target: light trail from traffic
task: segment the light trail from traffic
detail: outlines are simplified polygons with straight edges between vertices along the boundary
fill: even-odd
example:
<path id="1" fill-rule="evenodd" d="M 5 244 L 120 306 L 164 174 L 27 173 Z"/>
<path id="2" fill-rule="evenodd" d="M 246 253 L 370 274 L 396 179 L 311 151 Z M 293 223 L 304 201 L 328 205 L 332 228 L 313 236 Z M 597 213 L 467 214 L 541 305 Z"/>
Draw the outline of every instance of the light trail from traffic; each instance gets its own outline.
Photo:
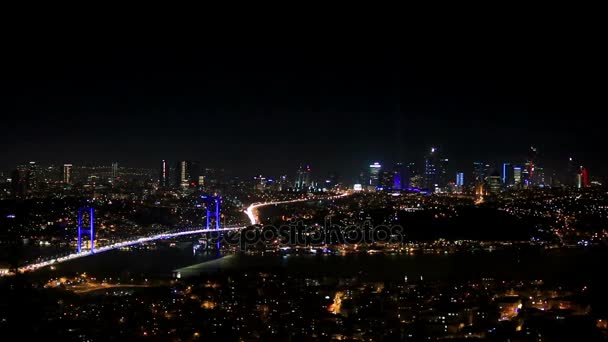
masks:
<path id="1" fill-rule="evenodd" d="M 87 251 L 79 253 L 74 253 L 61 257 L 37 263 L 35 263 L 17 268 L 19 272 L 33 271 L 43 267 L 50 266 L 59 263 L 105 252 L 134 245 L 158 240 L 208 232 L 225 231 L 237 230 L 245 228 L 244 225 L 240 227 L 229 227 L 217 229 L 199 229 L 170 233 L 164 233 L 155 235 L 148 237 L 143 237 L 132 240 L 129 240 L 97 248 L 95 252 Z"/>
<path id="2" fill-rule="evenodd" d="M 142 237 L 132 240 L 128 240 L 97 248 L 94 252 L 88 251 L 84 251 L 79 253 L 75 253 L 41 262 L 34 263 L 17 268 L 19 273 L 34 271 L 41 268 L 76 259 L 126 247 L 143 243 L 189 235 L 198 234 L 209 232 L 238 230 L 246 228 L 244 225 L 237 227 L 228 227 L 216 229 L 196 229 L 178 232 L 157 234 L 149 237 Z M 352 194 L 347 192 L 339 195 L 320 199 L 311 198 L 307 198 L 283 201 L 260 203 L 251 204 L 244 212 L 249 218 L 252 225 L 258 224 L 254 212 L 257 208 L 266 206 L 318 200 L 328 200 L 341 198 Z"/>
<path id="3" fill-rule="evenodd" d="M 351 194 L 350 192 L 345 192 L 345 193 L 335 196 L 320 199 L 310 198 L 297 199 L 293 200 L 282 201 L 261 203 L 254 203 L 249 206 L 244 212 L 248 217 L 250 221 L 251 225 L 258 224 L 254 211 L 255 210 L 261 207 L 272 205 L 276 205 L 293 203 L 310 201 L 319 200 L 328 200 L 341 198 L 347 196 Z"/>

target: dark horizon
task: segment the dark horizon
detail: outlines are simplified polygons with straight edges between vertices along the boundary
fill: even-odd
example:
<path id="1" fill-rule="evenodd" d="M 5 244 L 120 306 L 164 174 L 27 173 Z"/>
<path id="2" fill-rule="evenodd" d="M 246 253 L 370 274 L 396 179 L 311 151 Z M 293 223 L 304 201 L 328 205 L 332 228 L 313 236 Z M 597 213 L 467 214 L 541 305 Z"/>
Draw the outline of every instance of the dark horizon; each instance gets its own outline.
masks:
<path id="1" fill-rule="evenodd" d="M 573 155 L 594 177 L 608 174 L 600 138 L 605 128 L 592 118 L 606 113 L 605 90 L 606 67 L 601 53 L 583 48 L 572 54 L 537 46 L 536 51 L 510 50 L 497 46 L 483 49 L 446 47 L 420 54 L 404 49 L 368 50 L 236 49 L 178 50 L 168 49 L 68 48 L 43 46 L 12 50 L 0 80 L 0 102 L 6 129 L 0 140 L 3 152 L 0 169 L 8 171 L 17 164 L 31 160 L 43 162 L 115 162 L 131 166 L 154 167 L 162 160 L 199 160 L 202 167 L 224 167 L 239 176 L 293 174 L 299 164 L 309 164 L 321 175 L 335 171 L 349 179 L 373 161 L 388 163 L 400 161 L 420 163 L 430 146 L 438 147 L 450 161 L 450 171 L 469 170 L 473 161 L 484 161 L 494 165 L 504 162 L 522 163 L 530 145 L 538 147 L 540 164 L 559 172 L 566 168 L 567 158 Z"/>

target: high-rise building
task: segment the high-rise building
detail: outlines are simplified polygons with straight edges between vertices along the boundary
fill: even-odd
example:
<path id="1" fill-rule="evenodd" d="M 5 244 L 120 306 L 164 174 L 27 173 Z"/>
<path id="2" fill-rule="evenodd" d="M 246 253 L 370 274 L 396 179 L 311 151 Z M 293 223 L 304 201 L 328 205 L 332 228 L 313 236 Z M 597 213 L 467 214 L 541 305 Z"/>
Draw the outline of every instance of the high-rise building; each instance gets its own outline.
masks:
<path id="1" fill-rule="evenodd" d="M 413 184 L 412 179 L 416 179 L 416 177 L 420 178 L 419 172 L 418 171 L 414 162 L 411 162 L 407 164 L 406 170 L 406 174 L 405 179 L 401 182 L 406 186 L 403 188 L 408 188 L 410 187 L 415 188 L 420 187 L 420 181 L 417 182 L 417 184 Z"/>
<path id="2" fill-rule="evenodd" d="M 423 189 L 424 189 L 430 192 L 445 191 L 448 183 L 447 169 L 448 159 L 439 157 L 439 153 L 437 148 L 433 147 L 430 152 L 425 158 L 425 167 L 423 181 Z"/>
<path id="3" fill-rule="evenodd" d="M 488 176 L 489 165 L 487 163 L 483 162 L 474 162 L 473 165 L 473 173 L 471 181 L 472 185 L 475 186 L 485 183 Z"/>
<path id="4" fill-rule="evenodd" d="M 449 181 L 448 176 L 447 170 L 448 168 L 448 161 L 450 161 L 446 158 L 440 158 L 437 167 L 437 171 L 438 185 L 441 190 L 441 191 L 445 191 Z"/>
<path id="5" fill-rule="evenodd" d="M 191 161 L 190 163 L 190 167 L 189 176 L 190 186 L 194 186 L 198 185 L 199 177 L 201 175 L 202 175 L 200 163 L 197 161 Z"/>
<path id="6" fill-rule="evenodd" d="M 528 158 L 525 164 L 525 168 L 522 171 L 522 180 L 525 187 L 535 185 L 538 185 L 533 183 L 536 180 L 535 175 L 535 171 L 537 162 L 537 158 L 538 154 L 537 149 L 533 146 L 531 146 L 528 152 Z"/>
<path id="7" fill-rule="evenodd" d="M 38 189 L 40 173 L 40 170 L 38 166 L 35 161 L 30 161 L 27 168 L 26 174 L 28 186 L 28 190 L 30 191 L 34 191 Z"/>
<path id="8" fill-rule="evenodd" d="M 494 171 L 488 178 L 487 180 L 488 186 L 490 193 L 495 194 L 499 192 L 502 186 L 502 180 L 500 174 L 496 171 Z"/>
<path id="9" fill-rule="evenodd" d="M 588 174 L 587 169 L 582 166 L 579 167 L 579 172 L 577 176 L 577 188 L 581 188 L 588 187 L 589 185 L 588 178 Z"/>
<path id="10" fill-rule="evenodd" d="M 382 165 L 378 162 L 376 162 L 370 165 L 369 166 L 369 177 L 368 186 L 370 189 L 374 189 L 380 186 L 380 176 Z"/>
<path id="11" fill-rule="evenodd" d="M 194 184 L 198 181 L 198 172 L 196 172 L 197 164 L 191 161 L 179 161 L 177 164 L 176 171 L 175 184 L 180 187 L 185 188 L 190 186 Z"/>
<path id="12" fill-rule="evenodd" d="M 513 166 L 509 163 L 503 163 L 502 170 L 502 182 L 504 186 L 512 186 L 514 183 L 514 179 Z"/>
<path id="13" fill-rule="evenodd" d="M 399 177 L 396 171 L 394 170 L 383 170 L 380 175 L 380 187 L 384 190 L 390 190 L 394 189 L 395 183 L 395 179 Z M 399 182 L 400 184 L 400 179 Z"/>
<path id="14" fill-rule="evenodd" d="M 529 162 L 525 162 L 525 163 L 521 170 L 521 183 L 522 187 L 526 188 L 530 186 L 531 185 L 530 168 L 530 164 Z"/>
<path id="15" fill-rule="evenodd" d="M 111 178 L 112 180 L 116 180 L 118 177 L 118 164 L 117 162 L 113 162 L 111 165 Z"/>
<path id="16" fill-rule="evenodd" d="M 278 180 L 277 183 L 277 191 L 284 191 L 288 188 L 290 183 L 289 183 L 287 175 L 281 175 Z"/>
<path id="17" fill-rule="evenodd" d="M 522 182 L 522 168 L 519 166 L 514 166 L 513 169 L 514 181 L 514 185 L 516 186 L 520 186 Z"/>
<path id="18" fill-rule="evenodd" d="M 167 160 L 161 160 L 161 163 L 159 175 L 159 186 L 162 188 L 169 188 L 170 186 L 169 170 L 169 166 Z"/>
<path id="19" fill-rule="evenodd" d="M 28 180 L 27 178 L 28 170 L 26 165 L 18 165 L 16 170 L 11 173 L 11 188 L 13 196 L 17 199 L 22 199 L 27 196 L 28 186 Z"/>
<path id="20" fill-rule="evenodd" d="M 464 184 L 464 173 L 462 172 L 458 172 L 456 175 L 456 186 L 458 187 L 462 187 Z"/>
<path id="21" fill-rule="evenodd" d="M 409 179 L 408 175 L 407 174 L 407 169 L 404 163 L 399 162 L 395 164 L 395 166 L 393 180 L 392 189 L 397 190 L 402 190 L 408 187 Z"/>
<path id="22" fill-rule="evenodd" d="M 536 166 L 534 171 L 534 175 L 533 184 L 537 186 L 544 187 L 546 183 L 545 182 L 545 175 L 544 168 L 539 166 Z"/>
<path id="23" fill-rule="evenodd" d="M 424 166 L 423 189 L 431 192 L 435 192 L 436 188 L 439 186 L 438 181 L 438 167 L 439 161 L 437 149 L 434 147 L 432 147 L 429 154 L 425 157 Z"/>
<path id="24" fill-rule="evenodd" d="M 73 165 L 71 164 L 64 164 L 63 167 L 63 183 L 66 184 L 71 184 L 72 182 L 72 169 Z"/>
<path id="25" fill-rule="evenodd" d="M 299 168 L 296 175 L 295 188 L 298 189 L 307 189 L 311 187 L 312 186 L 311 181 L 311 169 L 309 165 L 308 165 L 304 169 L 301 165 Z"/>

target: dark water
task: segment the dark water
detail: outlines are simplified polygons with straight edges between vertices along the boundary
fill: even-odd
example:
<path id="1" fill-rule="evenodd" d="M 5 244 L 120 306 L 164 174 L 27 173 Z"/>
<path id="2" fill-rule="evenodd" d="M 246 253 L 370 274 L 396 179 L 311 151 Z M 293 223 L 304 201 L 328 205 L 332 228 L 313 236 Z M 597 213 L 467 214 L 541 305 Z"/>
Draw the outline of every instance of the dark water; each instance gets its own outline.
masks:
<path id="1" fill-rule="evenodd" d="M 165 247 L 154 250 L 113 251 L 72 261 L 58 265 L 56 270 L 45 269 L 35 272 L 41 276 L 52 275 L 67 275 L 84 272 L 98 276 L 135 276 L 158 277 L 172 276 L 173 272 L 178 269 L 183 277 L 208 273 L 222 272 L 277 271 L 300 274 L 350 276 L 364 273 L 368 278 L 387 279 L 402 279 L 406 275 L 411 279 L 419 279 L 421 275 L 425 280 L 461 280 L 491 277 L 498 279 L 538 279 L 577 283 L 600 279 L 604 277 L 608 252 L 606 248 L 567 249 L 547 250 L 509 250 L 471 254 L 447 254 L 381 255 L 353 254 L 344 256 L 324 255 L 257 255 L 235 254 L 223 256 L 214 252 L 193 254 L 189 245 L 183 248 Z"/>

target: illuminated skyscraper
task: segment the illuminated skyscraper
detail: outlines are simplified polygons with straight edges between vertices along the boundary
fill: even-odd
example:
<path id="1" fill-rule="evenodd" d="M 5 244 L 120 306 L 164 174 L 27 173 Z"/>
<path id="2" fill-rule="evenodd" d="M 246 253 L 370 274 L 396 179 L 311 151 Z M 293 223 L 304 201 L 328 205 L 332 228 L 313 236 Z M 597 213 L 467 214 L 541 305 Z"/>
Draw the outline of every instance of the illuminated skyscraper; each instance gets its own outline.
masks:
<path id="1" fill-rule="evenodd" d="M 63 183 L 66 184 L 71 184 L 72 182 L 72 164 L 64 164 L 63 169 Z"/>
<path id="2" fill-rule="evenodd" d="M 406 171 L 406 175 L 404 180 L 402 180 L 402 184 L 404 185 L 404 188 L 415 187 L 420 187 L 420 181 L 415 182 L 413 182 L 417 184 L 413 184 L 412 180 L 414 179 L 415 180 L 420 178 L 419 172 L 418 171 L 414 162 L 411 162 L 407 164 Z"/>
<path id="3" fill-rule="evenodd" d="M 544 169 L 543 167 L 535 166 L 533 183 L 534 185 L 543 187 L 546 183 L 545 182 L 545 174 Z"/>
<path id="4" fill-rule="evenodd" d="M 400 190 L 404 189 L 408 187 L 407 172 L 407 170 L 404 164 L 405 163 L 398 162 L 395 166 L 393 180 L 392 189 L 395 190 Z"/>
<path id="5" fill-rule="evenodd" d="M 399 184 L 398 185 L 400 188 L 400 180 L 397 171 L 393 170 L 383 170 L 380 174 L 380 187 L 384 190 L 393 190 L 391 189 L 399 190 L 399 188 L 395 188 L 395 180 L 397 179 Z"/>
<path id="6" fill-rule="evenodd" d="M 175 182 L 177 186 L 184 188 L 188 187 L 192 185 L 195 185 L 198 180 L 199 173 L 197 170 L 198 164 L 194 162 L 190 161 L 179 161 L 177 164 Z"/>
<path id="7" fill-rule="evenodd" d="M 521 183 L 522 187 L 526 188 L 531 185 L 530 172 L 529 174 L 530 167 L 528 166 L 530 166 L 529 162 L 526 162 L 522 168 L 521 171 Z"/>
<path id="8" fill-rule="evenodd" d="M 38 189 L 40 174 L 40 170 L 38 166 L 35 161 L 30 161 L 28 165 L 27 172 L 27 178 L 28 190 L 30 191 L 34 191 Z"/>
<path id="9" fill-rule="evenodd" d="M 114 180 L 118 178 L 118 164 L 117 162 L 113 162 L 111 166 L 111 179 Z"/>
<path id="10" fill-rule="evenodd" d="M 169 175 L 169 166 L 166 160 L 161 160 L 161 163 L 159 175 L 159 186 L 162 188 L 167 188 L 170 186 Z"/>
<path id="11" fill-rule="evenodd" d="M 528 152 L 528 158 L 522 171 L 522 181 L 525 186 L 538 185 L 534 184 L 536 180 L 535 175 L 535 170 L 537 161 L 537 157 L 538 153 L 536 148 L 533 145 Z"/>
<path id="12" fill-rule="evenodd" d="M 485 183 L 488 173 L 489 166 L 487 163 L 483 162 L 474 162 L 473 165 L 473 176 L 471 180 L 473 186 L 477 186 L 476 185 Z"/>
<path id="13" fill-rule="evenodd" d="M 445 190 L 448 181 L 447 176 L 447 167 L 448 159 L 444 158 L 439 158 L 439 153 L 437 148 L 433 147 L 430 152 L 425 158 L 425 165 L 423 181 L 423 189 L 432 192 L 441 191 Z"/>
<path id="14" fill-rule="evenodd" d="M 424 168 L 423 183 L 422 188 L 430 192 L 434 192 L 437 184 L 437 170 L 438 158 L 436 148 L 432 147 L 430 152 L 425 158 Z"/>
<path id="15" fill-rule="evenodd" d="M 369 168 L 369 177 L 368 186 L 375 189 L 376 187 L 380 186 L 380 175 L 381 169 L 382 167 L 380 163 L 376 162 L 375 163 L 370 165 Z"/>
<path id="16" fill-rule="evenodd" d="M 487 179 L 488 186 L 490 193 L 495 194 L 499 192 L 502 186 L 502 182 L 500 174 L 496 171 L 494 171 Z"/>
<path id="17" fill-rule="evenodd" d="M 301 165 L 298 170 L 296 175 L 295 188 L 298 189 L 306 189 L 310 188 L 311 184 L 311 169 L 309 165 L 308 165 L 304 168 L 303 169 Z"/>
<path id="18" fill-rule="evenodd" d="M 521 185 L 522 181 L 522 168 L 518 166 L 514 166 L 513 169 L 514 181 L 514 185 L 517 186 Z"/>
<path id="19" fill-rule="evenodd" d="M 187 187 L 189 182 L 189 175 L 188 171 L 190 167 L 190 163 L 187 161 L 180 161 L 179 163 L 178 161 L 177 174 L 178 180 L 177 184 L 182 187 Z"/>
<path id="20" fill-rule="evenodd" d="M 437 167 L 437 172 L 438 182 L 437 180 L 438 185 L 441 190 L 441 191 L 445 191 L 447 187 L 448 183 L 448 175 L 447 171 L 448 167 L 448 159 L 446 158 L 440 158 Z"/>
<path id="21" fill-rule="evenodd" d="M 464 173 L 462 172 L 458 172 L 456 175 L 456 186 L 461 187 L 464 185 Z"/>
<path id="22" fill-rule="evenodd" d="M 588 174 L 587 169 L 580 165 L 579 170 L 577 177 L 577 188 L 581 188 L 588 187 L 589 185 L 588 178 Z"/>
<path id="23" fill-rule="evenodd" d="M 510 186 L 514 184 L 514 180 L 513 167 L 510 163 L 503 163 L 502 170 L 502 182 L 504 186 Z"/>

